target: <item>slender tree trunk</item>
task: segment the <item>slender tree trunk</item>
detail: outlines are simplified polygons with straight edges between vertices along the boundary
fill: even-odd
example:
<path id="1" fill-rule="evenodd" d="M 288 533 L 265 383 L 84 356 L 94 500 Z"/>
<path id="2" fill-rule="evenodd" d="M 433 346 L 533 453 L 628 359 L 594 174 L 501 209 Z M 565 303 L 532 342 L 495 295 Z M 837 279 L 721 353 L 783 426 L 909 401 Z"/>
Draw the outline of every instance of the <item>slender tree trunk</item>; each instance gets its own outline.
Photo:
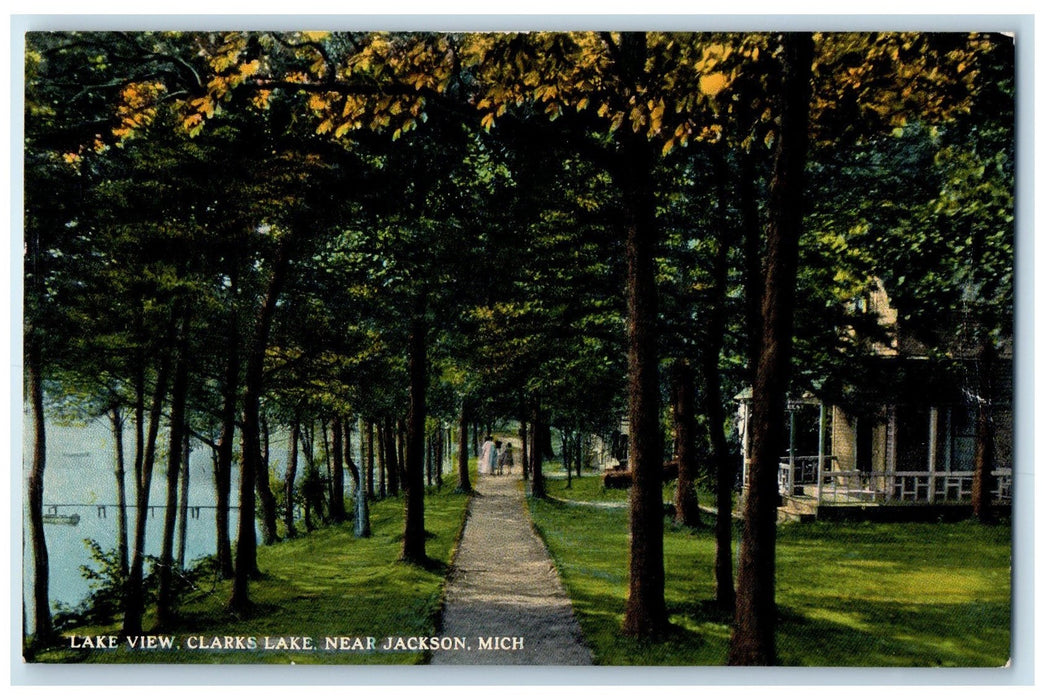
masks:
<path id="1" fill-rule="evenodd" d="M 524 417 L 520 422 L 521 458 L 522 463 L 523 481 L 529 480 L 530 472 L 528 424 Z M 521 410 L 525 411 L 525 407 Z"/>
<path id="2" fill-rule="evenodd" d="M 182 462 L 179 480 L 179 521 L 176 544 L 176 564 L 179 569 L 185 569 L 185 562 L 187 541 L 187 526 L 189 506 L 190 466 L 191 449 L 190 440 L 190 427 L 187 422 L 182 437 Z"/>
<path id="3" fill-rule="evenodd" d="M 240 368 L 238 318 L 233 304 L 229 326 L 229 343 L 224 382 L 222 387 L 223 403 L 221 415 L 222 427 L 217 449 L 214 474 L 216 503 L 215 515 L 216 533 L 216 553 L 217 567 L 221 578 L 227 580 L 233 578 L 234 574 L 232 551 L 229 532 L 230 528 L 230 515 L 232 468 L 235 453 L 236 425 Z"/>
<path id="4" fill-rule="evenodd" d="M 425 444 L 425 464 L 424 468 L 425 478 L 425 482 L 428 487 L 433 486 L 434 452 L 434 435 L 430 434 L 426 437 Z"/>
<path id="5" fill-rule="evenodd" d="M 157 627 L 169 630 L 174 618 L 173 600 L 174 560 L 173 552 L 178 505 L 178 484 L 182 462 L 183 433 L 185 429 L 185 419 L 188 382 L 190 315 L 187 310 L 182 314 L 174 381 L 172 388 L 167 469 L 166 496 L 158 577 L 157 614 Z"/>
<path id="6" fill-rule="evenodd" d="M 352 457 L 352 435 L 353 419 L 348 416 L 344 416 L 341 420 L 343 433 L 344 455 L 344 463 L 352 478 L 353 482 L 353 492 L 358 491 L 358 486 L 357 482 L 362 478 L 362 473 Z M 360 442 L 360 461 L 362 464 L 362 439 Z M 344 490 L 344 477 L 342 472 L 342 483 L 340 489 Z"/>
<path id="7" fill-rule="evenodd" d="M 766 276 L 762 309 L 763 333 L 758 371 L 753 391 L 751 428 L 753 452 L 739 560 L 735 624 L 729 647 L 729 665 L 772 665 L 776 663 L 775 545 L 777 506 L 777 473 L 779 456 L 785 447 L 784 420 L 792 350 L 794 298 L 798 261 L 798 246 L 802 227 L 804 175 L 808 135 L 810 76 L 813 47 L 811 34 L 795 32 L 784 37 L 784 79 L 780 134 L 778 138 L 774 177 L 770 192 Z"/>
<path id="8" fill-rule="evenodd" d="M 978 398 L 974 456 L 974 472 L 972 488 L 972 503 L 974 516 L 981 522 L 986 523 L 992 521 L 991 494 L 994 484 L 992 473 L 994 469 L 994 429 L 992 405 L 993 391 L 993 375 L 996 356 L 996 351 L 993 343 L 989 336 L 985 336 L 982 341 L 978 361 Z"/>
<path id="9" fill-rule="evenodd" d="M 398 450 L 396 436 L 395 422 L 389 416 L 385 421 L 385 446 L 387 453 L 386 460 L 386 477 L 388 481 L 389 492 L 392 497 L 397 497 L 399 493 L 401 469 L 398 459 Z"/>
<path id="10" fill-rule="evenodd" d="M 407 437 L 406 422 L 401 419 L 395 422 L 395 444 L 397 448 L 396 454 L 397 474 L 400 483 L 404 489 L 407 477 L 406 458 L 406 447 Z"/>
<path id="11" fill-rule="evenodd" d="M 122 631 L 123 635 L 136 635 L 141 633 L 145 602 L 144 597 L 144 560 L 147 518 L 149 513 L 149 499 L 156 454 L 156 446 L 163 405 L 167 392 L 170 368 L 170 351 L 166 350 L 161 359 L 150 409 L 148 433 L 145 443 L 145 452 L 141 461 L 141 468 L 136 485 L 136 501 L 135 528 L 130 571 L 126 584 L 124 620 Z"/>
<path id="12" fill-rule="evenodd" d="M 739 152 L 738 196 L 743 238 L 745 325 L 747 332 L 747 365 L 749 381 L 753 384 L 757 369 L 761 348 L 763 291 L 765 282 L 762 261 L 762 227 L 760 222 L 758 197 L 756 192 L 757 178 L 754 153 L 742 148 Z M 745 136 L 751 127 L 752 114 L 747 102 L 742 100 L 738 102 L 738 120 Z"/>
<path id="13" fill-rule="evenodd" d="M 267 419 L 263 415 L 260 419 L 260 451 L 261 457 L 255 472 L 255 485 L 261 516 L 260 521 L 262 541 L 265 545 L 270 545 L 278 540 L 277 523 L 278 518 L 275 498 L 270 483 L 269 456 L 269 431 Z"/>
<path id="14" fill-rule="evenodd" d="M 265 299 L 258 312 L 246 368 L 244 387 L 244 417 L 243 440 L 244 448 L 240 489 L 240 501 L 235 570 L 229 608 L 239 615 L 247 614 L 251 606 L 249 595 L 249 579 L 257 573 L 255 522 L 256 511 L 255 496 L 256 483 L 261 469 L 260 407 L 264 378 L 264 359 L 277 302 L 289 272 L 291 233 L 278 248 Z"/>
<path id="15" fill-rule="evenodd" d="M 288 464 L 285 481 L 285 501 L 284 522 L 287 539 L 297 537 L 295 522 L 295 510 L 294 505 L 295 489 L 298 461 L 298 447 L 300 436 L 300 421 L 294 418 L 291 427 L 290 447 L 288 457 Z"/>
<path id="16" fill-rule="evenodd" d="M 369 501 L 372 497 L 373 453 L 373 438 L 370 423 L 360 419 L 360 444 L 361 450 L 360 459 L 361 463 L 359 475 L 356 481 L 354 530 L 356 538 L 366 538 L 372 535 L 369 510 Z"/>
<path id="17" fill-rule="evenodd" d="M 405 499 L 405 523 L 401 558 L 405 561 L 418 564 L 426 563 L 424 512 L 424 454 L 427 381 L 427 330 L 422 316 L 418 314 L 411 324 L 408 343 L 409 403 L 407 419 L 404 485 Z"/>
<path id="18" fill-rule="evenodd" d="M 725 432 L 726 417 L 721 387 L 720 357 L 724 342 L 727 310 L 728 260 L 730 248 L 736 246 L 740 233 L 729 222 L 725 204 L 728 200 L 727 183 L 730 175 L 723 148 L 714 148 L 713 153 L 721 237 L 713 261 L 713 299 L 706 323 L 707 333 L 702 355 L 703 392 L 711 465 L 716 480 L 715 565 L 715 597 L 720 610 L 735 612 L 735 592 L 733 576 L 732 534 L 732 491 L 735 473 Z M 742 227 L 751 226 L 757 228 L 757 209 L 754 223 L 742 221 Z M 761 318 L 760 312 L 748 318 Z M 742 153 L 741 157 L 750 160 L 750 156 Z M 760 339 L 760 332 L 752 334 Z M 745 175 L 751 186 L 750 175 Z"/>
<path id="19" fill-rule="evenodd" d="M 646 141 L 632 138 L 627 141 L 621 166 L 616 174 L 626 205 L 625 213 L 628 315 L 629 451 L 633 480 L 630 496 L 629 590 L 623 627 L 624 634 L 646 639 L 661 637 L 668 629 L 668 620 L 664 592 L 662 479 L 663 443 L 660 426 L 657 319 L 658 305 L 654 260 L 657 238 L 652 180 L 653 156 Z"/>
<path id="20" fill-rule="evenodd" d="M 531 480 L 530 495 L 535 498 L 546 498 L 547 494 L 543 471 L 543 452 L 541 445 L 542 425 L 543 427 L 540 397 L 534 397 L 532 409 L 531 430 L 532 441 L 531 456 L 532 461 L 531 468 Z"/>
<path id="21" fill-rule="evenodd" d="M 443 464 L 445 457 L 444 431 L 441 426 L 437 428 L 434 447 L 435 460 L 434 469 L 435 484 L 437 489 L 441 489 L 443 485 L 442 475 L 443 469 Z"/>
<path id="22" fill-rule="evenodd" d="M 678 468 L 674 501 L 675 509 L 675 523 L 690 527 L 698 527 L 701 521 L 698 501 L 695 488 L 697 466 L 696 461 L 696 434 L 694 380 L 692 369 L 687 359 L 676 359 L 672 366 L 672 414 L 675 431 L 676 449 L 676 456 Z"/>
<path id="23" fill-rule="evenodd" d="M 374 480 L 375 452 L 374 427 L 372 421 L 365 421 L 366 445 L 366 450 L 367 454 L 366 459 L 366 477 L 367 481 L 366 488 L 367 498 L 372 501 L 375 497 Z"/>
<path id="24" fill-rule="evenodd" d="M 383 500 L 386 496 L 386 475 L 387 471 L 386 464 L 387 455 L 386 442 L 386 434 L 383 421 L 378 423 L 375 427 L 377 435 L 377 455 L 378 477 L 378 497 Z"/>
<path id="25" fill-rule="evenodd" d="M 332 454 L 331 489 L 331 495 L 330 516 L 333 523 L 341 523 L 347 521 L 347 514 L 345 510 L 344 475 L 344 462 L 345 458 L 343 428 L 341 417 L 335 417 L 332 423 Z"/>
<path id="26" fill-rule="evenodd" d="M 125 473 L 125 457 L 123 441 L 124 419 L 119 406 L 113 405 L 109 415 L 113 434 L 115 451 L 115 471 L 117 506 L 117 550 L 119 558 L 120 573 L 125 579 L 129 570 L 129 557 L 127 507 Z"/>
<path id="27" fill-rule="evenodd" d="M 33 598 L 32 602 L 33 648 L 41 648 L 54 639 L 54 631 L 49 602 L 49 559 L 44 530 L 43 513 L 44 478 L 46 463 L 46 429 L 44 407 L 41 352 L 30 332 L 25 347 L 25 368 L 30 399 L 34 429 L 34 441 L 32 465 L 27 481 L 27 502 L 29 510 L 29 524 L 30 540 L 33 556 Z"/>
<path id="28" fill-rule="evenodd" d="M 466 397 L 462 402 L 459 430 L 458 457 L 458 474 L 459 478 L 457 491 L 461 493 L 471 493 L 472 491 L 468 466 L 469 462 L 468 451 L 468 433 L 469 419 L 468 400 Z"/>

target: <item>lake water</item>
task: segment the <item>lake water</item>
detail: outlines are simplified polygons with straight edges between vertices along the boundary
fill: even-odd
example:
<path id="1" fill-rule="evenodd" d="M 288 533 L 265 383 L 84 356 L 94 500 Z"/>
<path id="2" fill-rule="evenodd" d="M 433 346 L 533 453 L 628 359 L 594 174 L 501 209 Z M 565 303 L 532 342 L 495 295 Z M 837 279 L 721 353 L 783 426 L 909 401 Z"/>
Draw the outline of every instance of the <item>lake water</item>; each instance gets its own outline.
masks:
<path id="1" fill-rule="evenodd" d="M 49 553 L 50 599 L 72 607 L 82 602 L 89 593 L 87 581 L 82 577 L 81 567 L 92 563 L 85 539 L 96 540 L 105 551 L 116 546 L 117 519 L 114 441 L 108 421 L 100 420 L 83 427 L 62 425 L 49 421 L 47 427 L 47 458 L 44 482 L 45 513 L 56 512 L 60 515 L 80 515 L 78 525 L 45 524 L 45 536 Z M 198 518 L 189 517 L 186 537 L 186 563 L 216 552 L 215 495 L 211 449 L 193 441 L 190 459 L 189 506 L 202 506 Z M 162 433 L 159 444 L 162 450 L 157 459 L 150 492 L 150 504 L 157 506 L 147 520 L 146 553 L 158 557 L 160 553 L 166 488 L 166 438 Z M 127 501 L 134 504 L 133 465 L 134 435 L 131 427 L 124 437 Z M 287 436 L 278 433 L 272 439 L 269 461 L 280 477 L 287 462 Z M 32 598 L 32 561 L 27 528 L 24 524 L 23 571 L 23 588 L 26 602 Z M 27 474 L 31 464 L 33 440 L 32 423 L 28 412 L 23 418 L 23 473 Z M 238 503 L 238 470 L 234 465 L 232 477 L 232 506 Z M 135 509 L 128 508 L 128 530 L 132 533 Z M 236 514 L 232 511 L 230 534 L 235 540 Z M 55 512 L 46 506 L 58 504 Z M 104 513 L 98 508 L 107 505 Z"/>

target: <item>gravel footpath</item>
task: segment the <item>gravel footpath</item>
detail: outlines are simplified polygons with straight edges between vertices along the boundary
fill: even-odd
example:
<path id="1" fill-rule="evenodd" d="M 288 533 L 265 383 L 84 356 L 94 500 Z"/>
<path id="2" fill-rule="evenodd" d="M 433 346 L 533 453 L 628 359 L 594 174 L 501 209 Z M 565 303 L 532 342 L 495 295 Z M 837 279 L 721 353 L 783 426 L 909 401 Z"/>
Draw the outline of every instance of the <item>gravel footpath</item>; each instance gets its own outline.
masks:
<path id="1" fill-rule="evenodd" d="M 525 508 L 518 475 L 494 476 L 484 475 L 479 477 L 450 576 L 442 619 L 442 636 L 465 638 L 468 648 L 432 651 L 431 664 L 558 665 L 591 665 L 592 657 L 574 617 L 570 602 L 544 545 L 534 531 Z"/>

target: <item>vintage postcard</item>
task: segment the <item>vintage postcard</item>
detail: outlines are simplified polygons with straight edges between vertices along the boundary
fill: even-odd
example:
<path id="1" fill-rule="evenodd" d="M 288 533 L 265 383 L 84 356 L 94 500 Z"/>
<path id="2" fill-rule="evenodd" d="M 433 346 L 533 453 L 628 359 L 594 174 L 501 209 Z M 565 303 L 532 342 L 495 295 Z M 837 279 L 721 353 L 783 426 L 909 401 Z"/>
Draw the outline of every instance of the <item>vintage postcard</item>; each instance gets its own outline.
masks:
<path id="1" fill-rule="evenodd" d="M 382 31 L 354 28 L 28 31 L 24 36 L 24 213 L 22 465 L 22 660 L 34 669 L 105 664 L 792 667 L 1005 669 L 1014 659 L 1014 502 L 1021 498 L 1014 425 L 1017 63 L 1018 30 L 992 20 L 975 27 L 878 31 L 732 30 L 719 24 L 525 31 Z"/>

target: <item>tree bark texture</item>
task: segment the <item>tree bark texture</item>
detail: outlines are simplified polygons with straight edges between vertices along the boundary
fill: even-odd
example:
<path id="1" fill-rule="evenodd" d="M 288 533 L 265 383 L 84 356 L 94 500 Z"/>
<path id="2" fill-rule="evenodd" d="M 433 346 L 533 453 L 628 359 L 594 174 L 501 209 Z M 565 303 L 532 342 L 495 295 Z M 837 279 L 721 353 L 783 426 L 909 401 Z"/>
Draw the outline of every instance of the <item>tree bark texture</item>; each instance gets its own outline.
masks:
<path id="1" fill-rule="evenodd" d="M 330 518 L 333 523 L 341 523 L 347 521 L 347 515 L 344 503 L 345 498 L 344 485 L 344 463 L 345 459 L 343 427 L 343 423 L 340 417 L 336 417 L 332 422 L 332 454 Z"/>
<path id="2" fill-rule="evenodd" d="M 235 448 L 240 365 L 240 355 L 238 321 L 234 306 L 229 323 L 229 343 L 224 380 L 222 388 L 223 400 L 221 415 L 222 428 L 218 443 L 214 475 L 216 498 L 215 520 L 216 526 L 216 555 L 218 571 L 222 579 L 231 579 L 234 575 L 233 558 L 229 532 L 230 527 L 231 479 Z"/>
<path id="3" fill-rule="evenodd" d="M 540 444 L 541 429 L 543 418 L 541 411 L 541 402 L 539 397 L 535 397 L 532 404 L 532 411 L 530 424 L 531 446 L 530 454 L 531 458 L 531 472 L 530 495 L 535 498 L 546 498 L 547 494 L 543 471 L 543 451 Z"/>
<path id="4" fill-rule="evenodd" d="M 977 410 L 974 456 L 974 471 L 972 489 L 972 503 L 974 516 L 981 522 L 988 523 L 992 519 L 991 494 L 994 484 L 992 473 L 994 469 L 994 437 L 995 433 L 993 418 L 993 377 L 996 355 L 994 344 L 989 336 L 982 339 L 977 365 L 978 385 Z"/>
<path id="5" fill-rule="evenodd" d="M 668 626 L 664 590 L 662 478 L 663 442 L 660 425 L 658 334 L 658 306 L 654 258 L 657 240 L 652 179 L 653 155 L 646 141 L 635 138 L 628 141 L 614 175 L 623 193 L 627 267 L 629 455 L 633 478 L 629 506 L 631 534 L 629 553 L 629 588 L 623 627 L 624 634 L 647 639 L 663 636 Z"/>
<path id="6" fill-rule="evenodd" d="M 461 412 L 459 424 L 458 459 L 458 482 L 457 491 L 461 493 L 471 493 L 472 489 L 468 467 L 469 462 L 468 451 L 468 429 L 470 417 L 468 407 L 468 398 L 462 400 Z"/>
<path id="7" fill-rule="evenodd" d="M 126 583 L 124 618 L 122 631 L 124 635 L 141 634 L 144 609 L 144 559 L 147 519 L 149 512 L 149 498 L 156 455 L 156 446 L 163 405 L 167 394 L 171 360 L 169 350 L 163 353 L 158 371 L 149 414 L 148 434 L 145 441 L 140 471 L 136 475 L 136 504 L 134 542 L 132 549 L 130 573 Z"/>
<path id="8" fill-rule="evenodd" d="M 419 316 L 412 321 L 408 341 L 409 407 L 406 421 L 404 490 L 405 494 L 405 523 L 401 558 L 405 561 L 418 564 L 426 563 L 424 512 L 424 464 L 427 375 L 427 331 L 423 318 Z"/>
<path id="9" fill-rule="evenodd" d="M 260 425 L 260 402 L 263 391 L 264 358 L 277 303 L 289 273 L 290 251 L 289 236 L 278 248 L 264 301 L 258 311 L 245 372 L 243 406 L 244 423 L 243 432 L 243 451 L 235 570 L 229 608 L 237 614 L 245 614 L 250 610 L 249 579 L 257 572 L 256 553 L 255 518 L 256 514 L 255 489 L 259 473 L 262 469 Z"/>
<path id="10" fill-rule="evenodd" d="M 293 538 L 297 536 L 295 521 L 295 483 L 297 476 L 298 458 L 300 434 L 300 422 L 295 419 L 292 423 L 291 428 L 290 445 L 288 453 L 288 464 L 285 478 L 284 491 L 285 504 L 284 517 L 284 523 L 287 538 Z"/>
<path id="11" fill-rule="evenodd" d="M 190 426 L 186 423 L 182 436 L 182 456 L 179 483 L 178 529 L 177 533 L 175 559 L 178 569 L 184 569 L 186 552 L 189 502 L 190 468 L 191 449 L 190 440 Z"/>
<path id="12" fill-rule="evenodd" d="M 735 471 L 725 431 L 726 416 L 720 367 L 720 358 L 725 339 L 727 312 L 728 261 L 730 249 L 737 245 L 747 227 L 757 228 L 757 206 L 753 220 L 743 219 L 739 231 L 730 222 L 725 210 L 729 195 L 727 186 L 730 176 L 724 148 L 714 148 L 713 153 L 718 205 L 719 239 L 713 262 L 713 276 L 712 304 L 708 311 L 706 327 L 707 333 L 703 348 L 701 365 L 704 388 L 704 413 L 706 418 L 711 469 L 715 475 L 716 490 L 715 551 L 715 599 L 720 610 L 735 612 L 735 594 L 732 545 L 733 540 L 732 495 Z M 745 174 L 749 179 L 746 186 L 753 190 L 753 174 Z M 748 318 L 760 319 L 760 313 Z M 740 157 L 750 159 L 745 153 Z"/>
<path id="13" fill-rule="evenodd" d="M 672 414 L 675 431 L 676 457 L 678 468 L 674 501 L 675 511 L 674 519 L 677 524 L 692 527 L 699 527 L 701 520 L 695 485 L 697 468 L 696 451 L 695 392 L 693 369 L 687 359 L 676 359 L 672 366 Z"/>
<path id="14" fill-rule="evenodd" d="M 120 407 L 113 405 L 109 415 L 113 434 L 115 451 L 115 474 L 117 505 L 117 539 L 116 543 L 121 574 L 126 578 L 129 568 L 129 553 L 127 507 L 125 473 L 125 456 L 123 440 L 124 420 Z"/>
<path id="15" fill-rule="evenodd" d="M 366 538 L 372 535 L 369 511 L 369 501 L 372 496 L 372 485 L 373 463 L 372 459 L 373 445 L 373 439 L 370 423 L 360 419 L 359 423 L 360 431 L 360 458 L 359 475 L 356 481 L 354 527 L 355 537 L 360 538 Z"/>
<path id="16" fill-rule="evenodd" d="M 169 629 L 174 618 L 173 599 L 174 556 L 173 551 L 178 501 L 178 483 L 181 469 L 188 382 L 190 316 L 187 311 L 182 314 L 173 384 L 171 393 L 170 410 L 169 444 L 167 465 L 166 496 L 158 577 L 157 614 L 157 626 L 161 629 Z"/>
<path id="17" fill-rule="evenodd" d="M 30 337 L 25 346 L 25 369 L 30 397 L 34 432 L 34 440 L 32 464 L 27 481 L 27 502 L 29 510 L 29 526 L 30 540 L 33 557 L 33 584 L 32 615 L 34 642 L 37 647 L 45 645 L 53 639 L 54 631 L 49 602 L 49 558 L 45 537 L 43 517 L 43 496 L 46 461 L 46 432 L 44 406 L 41 353 L 34 339 Z"/>
<path id="18" fill-rule="evenodd" d="M 785 448 L 785 411 L 791 359 L 795 288 L 797 273 L 799 240 L 802 229 L 804 174 L 807 147 L 811 65 L 813 49 L 812 35 L 795 32 L 784 36 L 784 70 L 781 107 L 781 131 L 778 138 L 774 175 L 770 190 L 766 274 L 762 310 L 763 324 L 762 341 L 752 402 L 751 441 L 753 448 L 738 571 L 735 625 L 729 647 L 729 665 L 772 665 L 776 664 L 775 543 L 778 493 L 777 476 L 779 456 Z"/>

